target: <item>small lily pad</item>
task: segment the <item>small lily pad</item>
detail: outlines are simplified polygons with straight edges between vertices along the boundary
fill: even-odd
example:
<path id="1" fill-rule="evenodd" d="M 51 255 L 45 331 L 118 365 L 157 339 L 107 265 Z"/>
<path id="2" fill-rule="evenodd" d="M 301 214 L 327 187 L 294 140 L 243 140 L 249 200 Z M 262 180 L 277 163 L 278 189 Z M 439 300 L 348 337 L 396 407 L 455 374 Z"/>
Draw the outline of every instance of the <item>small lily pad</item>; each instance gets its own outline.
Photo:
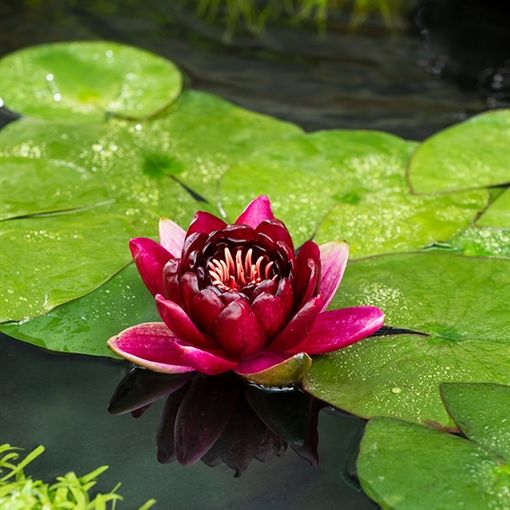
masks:
<path id="1" fill-rule="evenodd" d="M 81 298 L 62 305 L 45 315 L 27 322 L 0 325 L 0 331 L 13 337 L 49 350 L 106 356 L 113 356 L 112 352 L 107 348 L 105 340 L 126 328 L 140 323 L 160 320 L 155 307 L 153 298 L 146 289 L 135 267 L 132 263 L 95 291 Z"/>
<path id="2" fill-rule="evenodd" d="M 510 505 L 510 387 L 491 384 L 443 384 L 441 390 L 448 410 L 460 428 L 467 435 L 467 439 L 414 424 L 388 418 L 376 418 L 368 424 L 361 445 L 361 449 L 357 464 L 360 481 L 365 492 L 383 508 L 427 510 L 434 508 L 477 510 L 484 508 L 498 510 L 506 510 Z"/>
<path id="3" fill-rule="evenodd" d="M 510 183 L 509 145 L 510 141 L 510 109 L 485 112 L 466 121 L 443 130 L 426 140 L 418 147 L 409 164 L 408 172 L 411 188 L 418 193 L 441 193 Z"/>
<path id="4" fill-rule="evenodd" d="M 182 86 L 182 78 L 180 72 L 172 62 L 143 50 L 107 41 L 91 42 L 70 42 L 49 44 L 27 48 L 8 55 L 0 60 L 0 74 L 2 78 L 1 99 L 8 108 L 23 114 L 50 120 L 77 122 L 90 122 L 103 120 L 107 114 L 139 119 L 151 116 L 167 107 L 179 96 Z"/>
<path id="5" fill-rule="evenodd" d="M 427 253 L 380 256 L 353 262 L 348 267 L 340 290 L 332 304 L 333 308 L 363 304 L 378 306 L 386 313 L 386 326 L 411 330 L 422 334 L 393 335 L 369 338 L 340 351 L 315 359 L 312 368 L 305 377 L 305 388 L 315 396 L 350 412 L 364 417 L 389 416 L 446 427 L 455 427 L 443 406 L 439 392 L 439 384 L 444 381 L 461 382 L 486 382 L 510 384 L 510 325 L 507 302 L 510 285 L 510 261 L 502 259 L 486 259 L 431 252 Z"/>

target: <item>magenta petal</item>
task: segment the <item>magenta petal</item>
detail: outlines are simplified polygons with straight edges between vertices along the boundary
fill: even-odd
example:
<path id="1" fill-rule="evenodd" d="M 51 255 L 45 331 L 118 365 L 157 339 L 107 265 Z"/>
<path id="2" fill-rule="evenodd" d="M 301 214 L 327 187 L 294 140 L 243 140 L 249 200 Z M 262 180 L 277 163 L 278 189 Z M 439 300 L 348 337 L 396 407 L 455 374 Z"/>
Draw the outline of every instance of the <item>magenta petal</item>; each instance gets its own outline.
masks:
<path id="1" fill-rule="evenodd" d="M 175 351 L 179 354 L 179 358 L 183 364 L 186 364 L 192 367 L 196 370 L 207 375 L 217 375 L 231 370 L 237 366 L 238 362 L 232 361 L 218 354 L 214 354 L 210 352 L 191 346 L 182 344 L 176 342 L 174 345 Z"/>
<path id="2" fill-rule="evenodd" d="M 195 346 L 205 348 L 214 348 L 216 347 L 212 341 L 199 331 L 186 313 L 180 306 L 173 302 L 165 299 L 162 295 L 157 295 L 156 299 L 158 311 L 161 317 L 170 330 L 183 342 Z"/>
<path id="3" fill-rule="evenodd" d="M 204 211 L 198 211 L 196 214 L 189 227 L 186 234 L 188 236 L 194 233 L 201 233 L 210 234 L 211 232 L 224 229 L 227 225 L 224 221 L 209 213 Z"/>
<path id="4" fill-rule="evenodd" d="M 284 361 L 292 356 L 291 354 L 288 355 L 266 351 L 253 358 L 242 362 L 235 368 L 235 372 L 241 375 L 245 375 L 259 372 L 267 369 Z"/>
<path id="5" fill-rule="evenodd" d="M 263 348 L 267 338 L 265 330 L 257 316 L 251 309 L 249 302 L 244 299 L 239 299 L 225 307 L 217 317 L 214 323 L 214 337 L 218 344 L 228 353 L 233 357 L 241 359 L 255 355 Z"/>
<path id="6" fill-rule="evenodd" d="M 124 358 L 136 364 L 157 372 L 172 374 L 189 372 L 195 369 L 182 363 L 180 355 L 176 355 L 175 351 L 172 347 L 177 340 L 165 324 L 161 323 L 146 323 L 131 327 L 123 331 L 116 336 L 109 339 L 107 344 L 110 349 Z"/>
<path id="7" fill-rule="evenodd" d="M 295 284 L 294 282 L 296 303 L 300 306 L 306 301 L 305 296 L 311 292 L 314 293 L 317 289 L 317 282 L 320 277 L 321 265 L 320 256 L 320 250 L 318 245 L 312 241 L 307 241 L 300 247 L 296 259 L 294 275 L 295 273 Z M 313 278 L 313 282 L 309 281 Z"/>
<path id="8" fill-rule="evenodd" d="M 179 279 L 179 259 L 171 259 L 165 264 L 163 271 L 163 280 L 164 296 L 168 299 L 175 302 L 181 306 L 181 293 Z"/>
<path id="9" fill-rule="evenodd" d="M 130 240 L 129 245 L 132 255 L 141 277 L 149 291 L 154 295 L 163 293 L 163 269 L 165 265 L 173 256 L 162 246 L 153 240 L 146 238 L 135 238 Z"/>
<path id="10" fill-rule="evenodd" d="M 161 218 L 159 224 L 159 233 L 160 243 L 174 258 L 180 258 L 185 238 L 185 231 L 177 223 L 165 218 Z"/>
<path id="11" fill-rule="evenodd" d="M 290 235 L 286 227 L 281 221 L 275 219 L 273 220 L 265 220 L 258 225 L 256 229 L 257 232 L 262 233 L 266 235 L 274 241 L 280 241 L 287 245 L 293 252 L 294 250 L 293 242 Z"/>
<path id="12" fill-rule="evenodd" d="M 234 223 L 239 224 L 243 224 L 252 227 L 254 230 L 259 224 L 265 220 L 273 220 L 274 216 L 272 212 L 270 200 L 267 196 L 262 195 L 251 201 Z"/>
<path id="13" fill-rule="evenodd" d="M 316 319 L 322 308 L 322 298 L 318 296 L 308 301 L 294 316 L 284 329 L 278 335 L 268 348 L 274 352 L 291 352 L 292 347 L 301 343 L 309 334 L 313 326 Z"/>
<path id="14" fill-rule="evenodd" d="M 330 242 L 320 246 L 321 270 L 321 274 L 319 288 L 319 292 L 323 298 L 323 311 L 328 306 L 333 298 L 342 279 L 344 273 L 348 258 L 349 249 L 347 243 L 338 243 Z"/>
<path id="15" fill-rule="evenodd" d="M 379 308 L 371 306 L 361 306 L 341 309 L 324 312 L 319 315 L 312 330 L 307 338 L 300 344 L 290 349 L 289 352 L 305 352 L 309 354 L 321 354 L 334 351 L 343 348 L 364 338 L 376 332 L 384 324 L 384 314 Z"/>
<path id="16" fill-rule="evenodd" d="M 273 295 L 265 292 L 258 295 L 252 303 L 252 309 L 259 319 L 264 327 L 269 338 L 275 335 L 286 323 L 293 303 L 293 294 L 291 285 L 285 277 L 280 282 L 277 295 Z"/>
<path id="17" fill-rule="evenodd" d="M 189 312 L 193 298 L 199 291 L 198 277 L 195 272 L 187 271 L 180 277 L 180 283 L 181 297 L 185 308 Z"/>

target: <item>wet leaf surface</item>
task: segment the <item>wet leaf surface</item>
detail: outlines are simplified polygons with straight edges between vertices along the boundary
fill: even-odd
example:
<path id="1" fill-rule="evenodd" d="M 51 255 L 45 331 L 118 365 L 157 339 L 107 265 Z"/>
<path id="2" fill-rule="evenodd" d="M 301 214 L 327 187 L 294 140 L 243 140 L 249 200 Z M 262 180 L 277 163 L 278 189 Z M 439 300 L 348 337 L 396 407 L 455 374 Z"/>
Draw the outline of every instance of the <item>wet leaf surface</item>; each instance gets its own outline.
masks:
<path id="1" fill-rule="evenodd" d="M 365 417 L 391 416 L 413 421 L 453 427 L 453 423 L 445 411 L 439 395 L 439 384 L 444 381 L 465 382 L 489 382 L 510 384 L 510 320 L 506 298 L 510 282 L 510 262 L 506 260 L 463 257 L 449 254 L 424 253 L 375 257 L 350 264 L 339 292 L 333 303 L 333 308 L 358 304 L 376 305 L 386 312 L 385 325 L 425 333 L 429 336 L 413 334 L 384 336 L 371 338 L 332 354 L 315 359 L 311 370 L 305 378 L 305 388 L 314 395 L 352 413 Z"/>
<path id="2" fill-rule="evenodd" d="M 424 141 L 417 149 L 410 162 L 408 172 L 411 187 L 418 193 L 440 193 L 510 183 L 510 169 L 508 148 L 510 140 L 510 109 L 482 113 L 466 121 L 443 130 Z"/>
<path id="3" fill-rule="evenodd" d="M 390 418 L 376 418 L 369 423 L 362 441 L 358 465 L 360 481 L 365 492 L 383 508 L 402 509 L 420 509 L 440 508 L 474 510 L 485 508 L 504 510 L 510 506 L 510 412 L 510 387 L 491 384 L 444 384 L 441 388 L 447 408 L 468 439 L 418 425 Z"/>
<path id="4" fill-rule="evenodd" d="M 104 42 L 66 42 L 30 47 L 11 54 L 0 60 L 0 74 L 2 78 L 1 98 L 7 107 L 22 114 L 46 119 L 73 122 L 90 122 L 103 120 L 108 113 L 130 118 L 145 118 L 162 110 L 174 101 L 181 93 L 182 77 L 176 66 L 171 62 L 146 51 L 116 43 Z"/>

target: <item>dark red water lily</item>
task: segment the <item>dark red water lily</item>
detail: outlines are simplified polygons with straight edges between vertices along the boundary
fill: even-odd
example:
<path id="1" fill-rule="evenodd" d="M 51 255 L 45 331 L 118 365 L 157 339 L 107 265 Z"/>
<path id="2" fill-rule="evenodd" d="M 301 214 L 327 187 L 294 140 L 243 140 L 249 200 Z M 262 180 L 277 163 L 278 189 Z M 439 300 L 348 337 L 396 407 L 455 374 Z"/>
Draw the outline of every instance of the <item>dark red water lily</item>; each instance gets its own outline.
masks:
<path id="1" fill-rule="evenodd" d="M 252 201 L 232 226 L 206 212 L 198 212 L 186 232 L 174 222 L 165 219 L 160 222 L 160 244 L 148 238 L 131 239 L 130 246 L 134 260 L 148 289 L 155 297 L 158 310 L 163 322 L 141 324 L 127 329 L 107 342 L 111 349 L 132 362 L 157 372 L 176 373 L 196 371 L 213 376 L 230 370 L 256 381 L 282 383 L 281 378 L 295 378 L 310 361 L 309 355 L 326 353 L 343 348 L 377 331 L 383 324 L 384 313 L 376 307 L 364 306 L 326 311 L 341 281 L 348 258 L 347 244 L 332 242 L 320 246 L 308 240 L 296 251 L 286 226 L 273 216 L 269 199 L 263 195 Z M 276 379 L 266 378 L 270 373 L 280 373 Z"/>

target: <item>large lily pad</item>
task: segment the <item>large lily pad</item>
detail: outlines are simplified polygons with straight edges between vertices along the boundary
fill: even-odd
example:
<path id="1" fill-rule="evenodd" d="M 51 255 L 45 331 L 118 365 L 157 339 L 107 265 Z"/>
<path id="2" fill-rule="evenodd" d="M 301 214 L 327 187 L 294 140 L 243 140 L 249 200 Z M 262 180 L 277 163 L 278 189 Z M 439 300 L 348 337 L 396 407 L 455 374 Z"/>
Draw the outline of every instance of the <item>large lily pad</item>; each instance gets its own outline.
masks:
<path id="1" fill-rule="evenodd" d="M 361 449 L 357 464 L 360 481 L 365 492 L 383 508 L 423 510 L 438 509 L 458 510 L 477 510 L 482 509 L 505 510 L 510 507 L 510 388 L 506 386 L 479 384 L 448 384 L 441 387 L 448 409 L 468 439 L 437 431 L 426 427 L 389 418 L 376 418 L 369 423 L 361 444 Z"/>
<path id="2" fill-rule="evenodd" d="M 139 143 L 135 126 L 121 122 L 110 122 L 102 126 L 82 125 L 69 130 L 65 124 L 50 124 L 26 120 L 11 124 L 1 132 L 0 179 L 8 182 L 13 194 L 2 191 L 1 215 L 13 218 L 44 212 L 66 212 L 0 221 L 2 279 L 0 283 L 0 321 L 25 320 L 49 311 L 56 306 L 92 291 L 125 266 L 130 260 L 128 242 L 131 237 L 156 235 L 159 216 L 167 216 L 184 225 L 188 224 L 197 206 L 197 201 L 165 172 L 154 171 L 151 157 Z M 50 175 L 55 169 L 61 173 L 61 180 Z M 12 175 L 13 165 L 17 173 Z"/>
<path id="3" fill-rule="evenodd" d="M 477 222 L 478 225 L 484 227 L 489 227 L 510 229 L 510 189 L 508 189 L 500 195 L 481 217 Z"/>
<path id="4" fill-rule="evenodd" d="M 446 129 L 432 136 L 418 147 L 409 164 L 409 179 L 411 187 L 418 193 L 439 193 L 510 183 L 510 160 L 509 156 L 510 132 L 510 110 L 497 110 L 478 115 L 466 121 Z"/>
<path id="5" fill-rule="evenodd" d="M 146 51 L 116 43 L 103 41 L 99 42 L 78 42 L 49 44 L 27 48 L 11 54 L 0 60 L 0 74 L 2 78 L 1 100 L 11 109 L 23 114 L 53 120 L 78 122 L 103 120 L 106 114 L 113 114 L 129 118 L 145 118 L 163 110 L 179 96 L 182 86 L 182 76 L 173 63 Z"/>
<path id="6" fill-rule="evenodd" d="M 386 314 L 386 325 L 424 333 L 374 337 L 332 354 L 317 358 L 305 379 L 305 388 L 316 396 L 350 412 L 364 417 L 391 416 L 417 422 L 432 423 L 448 427 L 455 426 L 443 408 L 439 393 L 439 384 L 444 381 L 510 383 L 510 316 L 507 303 L 510 284 L 510 261 L 502 259 L 487 259 L 432 252 L 426 253 L 374 257 L 349 264 L 339 293 L 333 303 L 333 308 L 363 304 L 379 306 Z"/>
<path id="7" fill-rule="evenodd" d="M 151 322 L 160 320 L 155 308 L 154 300 L 143 284 L 134 265 L 130 265 L 93 292 L 81 298 L 65 304 L 45 315 L 24 323 L 0 325 L 0 330 L 13 337 L 50 350 L 96 355 L 115 356 L 106 346 L 106 339 L 116 334 L 127 327 L 144 322 Z"/>
<path id="8" fill-rule="evenodd" d="M 271 196 L 277 213 L 291 229 L 297 241 L 301 242 L 315 234 L 317 241 L 346 240 L 351 244 L 351 254 L 358 257 L 388 252 L 415 250 L 434 242 L 445 241 L 468 226 L 486 204 L 488 196 L 485 191 L 458 193 L 442 197 L 419 197 L 410 195 L 405 177 L 405 169 L 410 155 L 416 144 L 385 133 L 365 131 L 338 131 L 332 130 L 280 140 L 261 148 L 248 162 L 243 162 L 227 172 L 221 182 L 222 202 L 226 210 L 240 211 L 250 193 L 266 193 Z"/>

